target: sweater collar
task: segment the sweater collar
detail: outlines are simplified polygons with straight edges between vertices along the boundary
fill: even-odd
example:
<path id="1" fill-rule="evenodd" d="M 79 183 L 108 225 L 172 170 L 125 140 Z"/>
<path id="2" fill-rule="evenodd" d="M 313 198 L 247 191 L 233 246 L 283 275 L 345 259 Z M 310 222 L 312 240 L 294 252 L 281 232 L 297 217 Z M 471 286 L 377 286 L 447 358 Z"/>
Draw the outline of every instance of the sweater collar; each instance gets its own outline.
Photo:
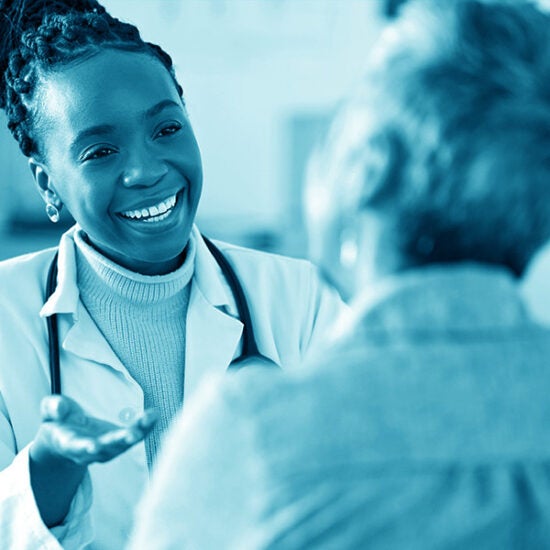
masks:
<path id="1" fill-rule="evenodd" d="M 172 298 L 186 287 L 190 281 L 193 273 L 196 245 L 192 234 L 186 248 L 186 256 L 183 264 L 173 272 L 163 275 L 148 276 L 131 271 L 119 265 L 106 257 L 89 244 L 82 230 L 76 230 L 74 234 L 77 264 L 77 278 L 80 291 L 83 295 L 99 297 L 101 294 L 106 296 L 115 294 L 124 300 L 136 304 L 146 305 Z"/>
<path id="2" fill-rule="evenodd" d="M 76 247 L 73 234 L 81 228 L 76 224 L 65 232 L 60 239 L 58 261 L 58 276 L 56 290 L 45 303 L 40 312 L 41 317 L 64 313 L 76 315 L 78 310 L 79 294 L 77 278 Z M 216 261 L 207 248 L 197 227 L 193 226 L 191 236 L 195 242 L 195 258 L 192 279 L 193 284 L 197 286 L 208 303 L 217 308 L 227 308 L 231 314 L 235 306 L 230 289 Z"/>

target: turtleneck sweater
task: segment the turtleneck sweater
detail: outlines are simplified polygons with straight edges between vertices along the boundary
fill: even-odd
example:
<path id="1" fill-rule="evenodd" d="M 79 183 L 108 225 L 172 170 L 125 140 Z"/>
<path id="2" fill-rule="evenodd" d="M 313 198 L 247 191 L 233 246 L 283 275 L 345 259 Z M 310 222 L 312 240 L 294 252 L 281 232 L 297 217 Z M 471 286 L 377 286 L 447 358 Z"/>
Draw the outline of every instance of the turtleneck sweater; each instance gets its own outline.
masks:
<path id="1" fill-rule="evenodd" d="M 182 405 L 184 384 L 186 319 L 189 299 L 190 281 L 194 270 L 195 242 L 190 238 L 184 262 L 177 270 L 166 275 L 147 276 L 125 269 L 104 256 L 88 243 L 81 229 L 75 233 L 77 268 L 77 278 L 81 301 L 97 326 L 131 376 L 143 390 L 145 408 L 155 408 L 159 414 L 159 420 L 145 441 L 148 465 L 152 465 L 162 437 L 175 414 Z"/>

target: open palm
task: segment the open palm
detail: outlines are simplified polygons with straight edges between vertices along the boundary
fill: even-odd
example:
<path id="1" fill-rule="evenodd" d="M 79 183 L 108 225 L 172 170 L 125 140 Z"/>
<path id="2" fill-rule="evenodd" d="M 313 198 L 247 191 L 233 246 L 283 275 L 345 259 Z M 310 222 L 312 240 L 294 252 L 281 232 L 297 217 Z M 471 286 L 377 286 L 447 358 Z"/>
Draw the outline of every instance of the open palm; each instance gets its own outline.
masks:
<path id="1" fill-rule="evenodd" d="M 88 465 L 95 462 L 106 462 L 121 454 L 138 442 L 144 439 L 153 427 L 157 419 L 156 413 L 151 410 L 147 411 L 129 426 L 121 426 L 88 415 L 77 402 L 65 396 L 56 396 L 45 397 L 41 404 L 42 423 L 35 439 L 35 444 L 44 448 L 50 453 L 64 458 L 81 465 Z"/>

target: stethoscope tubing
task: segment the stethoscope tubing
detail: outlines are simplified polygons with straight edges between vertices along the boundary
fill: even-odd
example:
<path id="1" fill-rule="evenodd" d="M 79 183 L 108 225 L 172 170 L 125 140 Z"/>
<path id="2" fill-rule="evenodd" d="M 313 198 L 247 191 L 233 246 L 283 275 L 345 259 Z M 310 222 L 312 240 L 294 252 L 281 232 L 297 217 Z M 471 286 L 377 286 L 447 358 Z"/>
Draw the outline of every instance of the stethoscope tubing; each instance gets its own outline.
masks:
<path id="1" fill-rule="evenodd" d="M 46 317 L 49 347 L 49 360 L 51 384 L 51 394 L 61 394 L 60 358 L 58 329 L 57 314 L 53 314 Z M 48 270 L 45 301 L 47 301 L 55 290 L 57 285 L 58 263 L 58 252 L 56 252 Z"/>
<path id="2" fill-rule="evenodd" d="M 239 317 L 243 324 L 242 349 L 241 355 L 233 361 L 232 365 L 244 364 L 248 360 L 256 358 L 265 364 L 279 366 L 260 354 L 255 337 L 250 310 L 241 284 L 233 267 L 224 255 L 212 241 L 204 236 L 202 237 L 206 245 L 218 264 L 233 294 Z M 52 314 L 46 318 L 49 347 L 49 358 L 51 394 L 62 394 L 58 324 L 57 314 Z M 54 293 L 57 285 L 58 263 L 58 252 L 56 252 L 49 267 L 46 284 L 46 291 L 45 302 Z"/>

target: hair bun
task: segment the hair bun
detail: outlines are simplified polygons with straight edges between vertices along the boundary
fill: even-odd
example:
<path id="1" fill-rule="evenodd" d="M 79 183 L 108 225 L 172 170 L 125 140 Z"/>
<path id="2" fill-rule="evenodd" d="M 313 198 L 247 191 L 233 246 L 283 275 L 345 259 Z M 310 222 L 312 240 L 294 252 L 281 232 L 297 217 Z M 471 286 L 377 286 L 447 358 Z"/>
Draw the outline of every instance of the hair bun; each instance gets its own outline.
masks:
<path id="1" fill-rule="evenodd" d="M 95 0 L 0 0 L 0 108 L 4 107 L 4 75 L 9 61 L 10 55 L 18 49 L 23 34 L 27 31 L 32 31 L 40 26 L 46 15 L 51 14 L 64 14 L 72 12 L 79 12 L 84 13 L 88 12 L 105 13 L 105 8 Z"/>

